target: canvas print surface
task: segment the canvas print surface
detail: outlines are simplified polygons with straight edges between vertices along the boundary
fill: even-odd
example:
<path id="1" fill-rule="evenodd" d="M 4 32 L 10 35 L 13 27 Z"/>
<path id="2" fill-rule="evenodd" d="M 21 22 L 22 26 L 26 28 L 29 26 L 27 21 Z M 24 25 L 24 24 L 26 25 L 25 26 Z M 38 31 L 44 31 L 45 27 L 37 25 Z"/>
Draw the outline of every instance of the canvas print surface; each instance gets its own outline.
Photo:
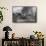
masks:
<path id="1" fill-rule="evenodd" d="M 35 6 L 13 6 L 12 10 L 13 22 L 20 23 L 30 23 L 37 22 L 37 7 Z"/>

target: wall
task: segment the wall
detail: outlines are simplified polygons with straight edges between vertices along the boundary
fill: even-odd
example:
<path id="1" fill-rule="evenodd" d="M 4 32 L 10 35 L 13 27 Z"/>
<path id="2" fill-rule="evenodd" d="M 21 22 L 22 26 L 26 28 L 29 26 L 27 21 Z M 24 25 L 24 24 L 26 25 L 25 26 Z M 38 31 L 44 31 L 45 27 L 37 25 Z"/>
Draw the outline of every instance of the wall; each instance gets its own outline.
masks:
<path id="1" fill-rule="evenodd" d="M 0 42 L 0 46 L 3 46 L 1 44 L 2 40 L 1 39 L 5 37 L 4 36 L 3 27 L 9 25 L 12 29 L 13 31 L 11 33 L 10 31 L 10 36 L 14 31 L 15 33 L 17 38 L 18 37 L 23 37 L 21 36 L 25 37 L 29 37 L 32 33 L 33 35 L 33 30 L 36 31 L 40 31 L 44 33 L 45 37 L 46 37 L 46 7 L 45 3 L 46 5 L 46 0 L 0 0 L 0 6 L 2 6 L 3 8 L 3 6 L 7 8 L 8 8 L 8 12 L 7 10 L 2 10 L 3 12 L 4 19 L 2 23 L 0 23 Z M 24 5 L 28 6 L 26 5 L 31 6 L 37 6 L 37 23 L 13 23 L 12 20 L 12 6 L 21 6 L 19 5 L 24 6 L 22 5 L 26 6 Z M 46 44 L 46 38 L 45 39 L 45 46 Z"/>

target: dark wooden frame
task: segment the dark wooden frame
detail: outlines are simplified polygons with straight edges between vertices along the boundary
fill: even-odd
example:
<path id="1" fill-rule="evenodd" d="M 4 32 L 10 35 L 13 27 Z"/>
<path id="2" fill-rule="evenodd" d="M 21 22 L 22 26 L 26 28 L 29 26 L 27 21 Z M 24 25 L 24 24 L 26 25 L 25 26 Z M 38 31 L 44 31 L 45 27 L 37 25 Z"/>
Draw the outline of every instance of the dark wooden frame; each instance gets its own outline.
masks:
<path id="1" fill-rule="evenodd" d="M 37 23 L 37 6 L 12 6 L 12 22 L 15 23 Z M 13 10 L 14 7 L 36 7 L 36 12 L 35 17 L 35 21 L 25 22 L 16 22 L 14 21 Z M 17 17 L 16 16 L 16 18 L 17 18 Z M 16 20 L 16 19 L 15 18 L 15 20 Z"/>

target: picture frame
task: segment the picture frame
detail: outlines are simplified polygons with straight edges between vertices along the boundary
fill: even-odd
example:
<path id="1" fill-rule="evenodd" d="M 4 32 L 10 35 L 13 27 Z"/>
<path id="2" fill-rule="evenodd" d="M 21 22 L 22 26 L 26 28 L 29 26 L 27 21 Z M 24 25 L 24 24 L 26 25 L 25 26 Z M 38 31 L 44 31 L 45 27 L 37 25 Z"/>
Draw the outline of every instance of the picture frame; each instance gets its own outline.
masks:
<path id="1" fill-rule="evenodd" d="M 13 6 L 12 9 L 12 22 L 15 23 L 36 23 L 37 21 L 37 6 Z"/>

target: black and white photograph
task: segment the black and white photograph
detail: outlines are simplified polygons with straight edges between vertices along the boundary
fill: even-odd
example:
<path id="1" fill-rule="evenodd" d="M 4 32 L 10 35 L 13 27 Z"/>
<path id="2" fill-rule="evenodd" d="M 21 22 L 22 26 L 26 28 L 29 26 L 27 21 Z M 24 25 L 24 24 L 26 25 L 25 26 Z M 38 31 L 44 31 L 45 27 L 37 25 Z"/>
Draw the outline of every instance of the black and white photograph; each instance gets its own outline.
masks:
<path id="1" fill-rule="evenodd" d="M 13 6 L 12 9 L 12 21 L 15 23 L 34 23 L 32 22 L 36 23 L 37 21 L 37 6 Z"/>

